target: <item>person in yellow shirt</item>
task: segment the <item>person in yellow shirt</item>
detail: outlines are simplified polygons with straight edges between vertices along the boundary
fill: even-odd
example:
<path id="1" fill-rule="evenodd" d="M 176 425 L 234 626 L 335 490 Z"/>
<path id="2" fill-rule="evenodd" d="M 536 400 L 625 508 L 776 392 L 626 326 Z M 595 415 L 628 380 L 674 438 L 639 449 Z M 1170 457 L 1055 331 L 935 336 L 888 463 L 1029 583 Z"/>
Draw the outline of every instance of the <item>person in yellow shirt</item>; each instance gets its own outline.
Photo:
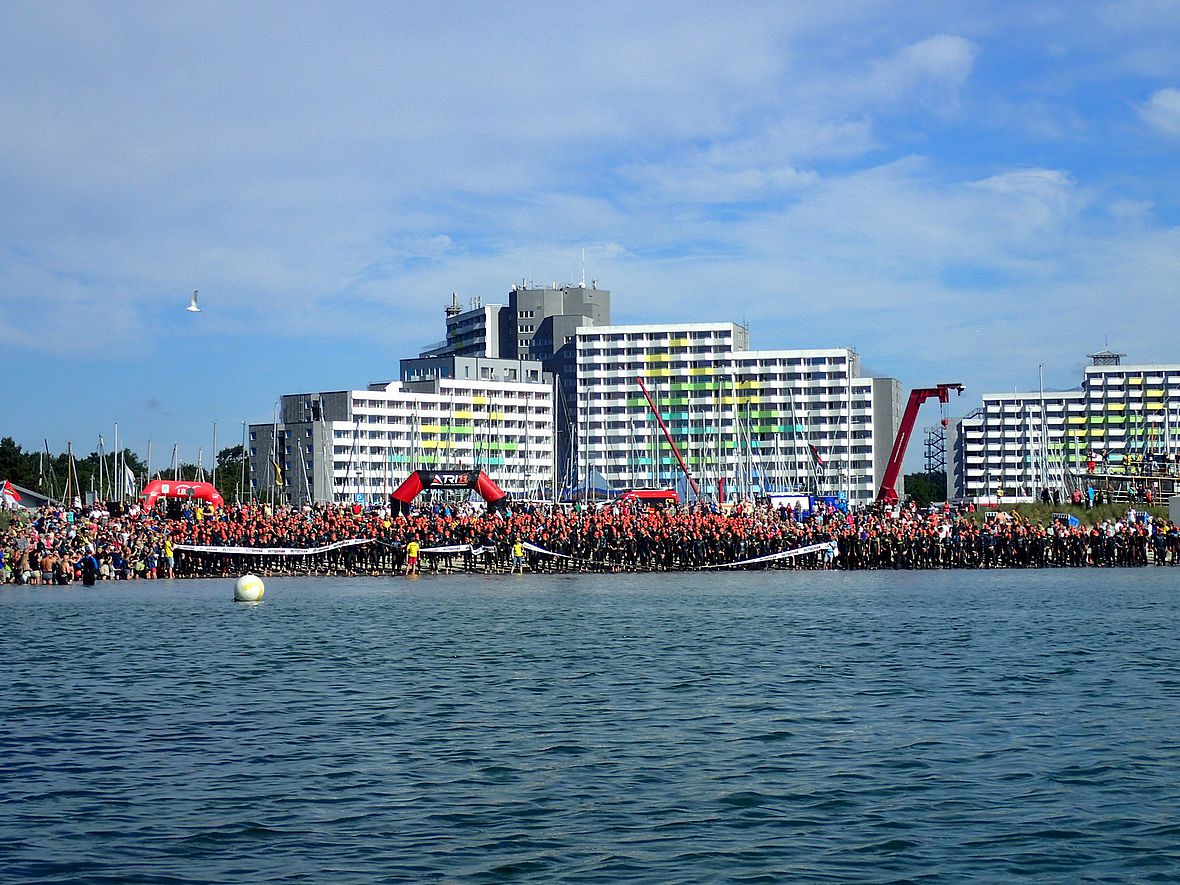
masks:
<path id="1" fill-rule="evenodd" d="M 415 535 L 409 542 L 406 547 L 406 553 L 405 574 L 406 576 L 419 574 L 419 559 L 420 545 Z"/>
<path id="2" fill-rule="evenodd" d="M 174 548 L 170 536 L 166 536 L 163 543 L 163 553 L 165 577 L 170 578 L 174 578 Z"/>
<path id="3" fill-rule="evenodd" d="M 512 548 L 512 565 L 510 573 L 516 573 L 519 567 L 519 573 L 523 575 L 525 561 L 525 557 L 523 545 L 519 538 L 516 538 Z"/>

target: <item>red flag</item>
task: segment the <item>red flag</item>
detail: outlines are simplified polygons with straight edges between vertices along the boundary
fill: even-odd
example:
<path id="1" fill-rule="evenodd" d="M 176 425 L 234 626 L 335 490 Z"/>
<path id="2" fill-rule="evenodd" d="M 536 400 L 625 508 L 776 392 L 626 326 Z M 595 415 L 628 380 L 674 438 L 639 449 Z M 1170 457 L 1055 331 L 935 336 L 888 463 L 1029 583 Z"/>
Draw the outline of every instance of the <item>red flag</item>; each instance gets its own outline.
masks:
<path id="1" fill-rule="evenodd" d="M 20 502 L 21 496 L 12 485 L 10 481 L 6 480 L 4 482 L 3 491 L 4 495 L 12 498 L 16 502 Z"/>
<path id="2" fill-rule="evenodd" d="M 824 466 L 826 462 L 821 456 L 816 446 L 809 443 L 809 448 L 814 459 L 817 465 Z"/>

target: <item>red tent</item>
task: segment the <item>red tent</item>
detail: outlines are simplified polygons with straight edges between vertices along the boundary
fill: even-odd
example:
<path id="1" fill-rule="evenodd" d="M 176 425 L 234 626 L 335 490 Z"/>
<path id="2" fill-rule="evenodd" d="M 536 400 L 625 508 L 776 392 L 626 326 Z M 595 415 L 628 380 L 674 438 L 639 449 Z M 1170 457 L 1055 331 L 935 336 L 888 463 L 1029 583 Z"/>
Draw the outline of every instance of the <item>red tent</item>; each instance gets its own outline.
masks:
<path id="1" fill-rule="evenodd" d="M 211 483 L 182 481 L 154 480 L 146 485 L 140 495 L 146 509 L 152 509 L 158 498 L 191 499 L 203 500 L 217 507 L 224 507 L 224 501 L 221 495 Z"/>

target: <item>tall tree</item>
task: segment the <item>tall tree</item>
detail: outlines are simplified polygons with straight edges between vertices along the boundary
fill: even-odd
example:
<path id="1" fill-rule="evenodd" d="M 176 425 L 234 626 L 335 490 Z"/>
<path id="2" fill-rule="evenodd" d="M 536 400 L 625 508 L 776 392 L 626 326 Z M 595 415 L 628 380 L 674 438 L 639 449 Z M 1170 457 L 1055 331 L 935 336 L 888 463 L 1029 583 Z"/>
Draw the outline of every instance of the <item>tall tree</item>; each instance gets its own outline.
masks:
<path id="1" fill-rule="evenodd" d="M 228 502 L 239 501 L 249 496 L 250 468 L 243 448 L 240 444 L 220 450 L 217 455 L 217 487 L 223 498 Z M 245 486 L 242 485 L 243 467 L 245 468 Z"/>
<path id="2" fill-rule="evenodd" d="M 26 487 L 34 487 L 38 476 L 37 467 L 38 457 L 36 453 L 24 453 L 21 447 L 12 437 L 3 437 L 0 441 L 0 481 L 7 480 Z"/>
<path id="3" fill-rule="evenodd" d="M 920 508 L 935 502 L 941 502 L 947 500 L 946 487 L 946 472 L 937 472 L 935 473 L 918 473 L 910 474 L 905 477 L 905 488 L 907 500 L 913 500 Z"/>

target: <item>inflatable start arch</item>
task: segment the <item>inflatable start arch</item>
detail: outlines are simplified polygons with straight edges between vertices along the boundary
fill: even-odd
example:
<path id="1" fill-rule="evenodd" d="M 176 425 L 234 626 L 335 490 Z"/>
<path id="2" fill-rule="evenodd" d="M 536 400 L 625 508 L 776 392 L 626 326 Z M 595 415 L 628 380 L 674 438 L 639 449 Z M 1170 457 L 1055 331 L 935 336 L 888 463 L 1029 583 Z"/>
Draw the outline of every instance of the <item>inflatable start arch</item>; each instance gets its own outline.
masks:
<path id="1" fill-rule="evenodd" d="M 408 514 L 412 502 L 423 490 L 436 488 L 476 490 L 485 500 L 489 509 L 507 506 L 507 496 L 483 471 L 443 470 L 416 470 L 390 495 L 391 507 L 395 513 Z"/>

